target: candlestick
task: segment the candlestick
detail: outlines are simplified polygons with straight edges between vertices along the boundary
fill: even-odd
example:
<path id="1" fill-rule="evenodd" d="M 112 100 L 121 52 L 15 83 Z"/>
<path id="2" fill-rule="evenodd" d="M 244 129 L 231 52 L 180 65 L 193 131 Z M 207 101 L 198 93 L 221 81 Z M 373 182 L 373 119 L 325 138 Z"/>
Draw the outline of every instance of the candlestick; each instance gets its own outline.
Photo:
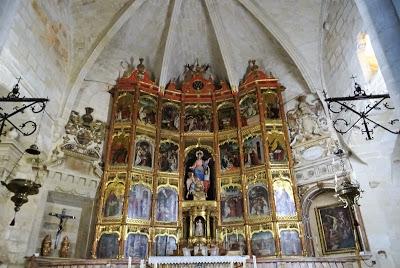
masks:
<path id="1" fill-rule="evenodd" d="M 253 255 L 253 268 L 257 268 L 256 257 L 257 256 Z"/>

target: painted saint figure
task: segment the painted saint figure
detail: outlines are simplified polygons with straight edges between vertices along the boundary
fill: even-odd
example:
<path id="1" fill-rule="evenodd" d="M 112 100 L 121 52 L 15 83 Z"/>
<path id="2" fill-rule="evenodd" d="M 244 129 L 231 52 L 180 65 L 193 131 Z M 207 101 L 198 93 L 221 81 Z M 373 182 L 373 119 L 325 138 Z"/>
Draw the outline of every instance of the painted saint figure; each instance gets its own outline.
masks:
<path id="1" fill-rule="evenodd" d="M 145 219 L 149 219 L 151 202 L 151 190 L 146 187 L 142 185 L 138 184 L 131 188 L 128 205 L 128 217 L 130 218 Z"/>
<path id="2" fill-rule="evenodd" d="M 280 216 L 285 216 L 294 215 L 296 214 L 296 210 L 294 201 L 292 196 L 287 192 L 285 188 L 281 187 L 275 189 L 274 193 L 275 197 L 276 207 L 277 214 Z"/>
<path id="3" fill-rule="evenodd" d="M 206 194 L 210 186 L 210 170 L 209 165 L 208 165 L 211 158 L 209 158 L 205 161 L 202 159 L 204 155 L 204 153 L 200 150 L 196 152 L 196 155 L 197 159 L 194 163 L 190 168 L 194 173 L 195 177 L 196 177 L 201 181 L 203 182 L 204 186 L 204 191 Z"/>
<path id="4" fill-rule="evenodd" d="M 156 216 L 157 221 L 161 221 L 170 222 L 176 221 L 177 217 L 178 206 L 177 199 L 177 194 L 176 190 L 165 187 L 161 187 L 157 195 L 157 218 Z"/>
<path id="5" fill-rule="evenodd" d="M 120 141 L 116 140 L 118 141 L 113 141 L 111 148 L 111 163 L 114 164 L 125 164 L 127 161 L 128 152 L 126 147 L 124 143 Z"/>
<path id="6" fill-rule="evenodd" d="M 136 147 L 136 153 L 134 165 L 136 166 L 148 168 L 152 168 L 153 164 L 152 163 L 152 146 L 149 142 L 145 141 L 138 141 Z"/>

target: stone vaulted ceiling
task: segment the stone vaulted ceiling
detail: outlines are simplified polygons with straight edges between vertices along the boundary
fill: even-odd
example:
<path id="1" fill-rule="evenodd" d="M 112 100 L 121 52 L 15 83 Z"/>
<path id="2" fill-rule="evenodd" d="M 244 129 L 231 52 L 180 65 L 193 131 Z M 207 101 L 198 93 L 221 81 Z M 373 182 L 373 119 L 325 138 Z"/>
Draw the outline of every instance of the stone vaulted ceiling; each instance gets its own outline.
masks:
<path id="1" fill-rule="evenodd" d="M 231 86 L 237 86 L 245 71 L 248 59 L 256 59 L 259 65 L 279 78 L 286 89 L 285 96 L 286 102 L 298 95 L 321 88 L 320 69 L 321 12 L 323 1 L 317 0 L 296 1 L 288 0 L 277 1 L 273 0 L 162 0 L 75 0 L 70 2 L 71 19 L 73 26 L 72 32 L 70 89 L 65 96 L 66 105 L 62 115 L 67 116 L 71 107 L 75 108 L 87 106 L 87 100 L 96 109 L 107 105 L 108 100 L 106 92 L 108 86 L 113 85 L 118 75 L 122 72 L 121 61 L 129 61 L 132 56 L 136 65 L 140 56 L 145 59 L 145 65 L 160 86 L 164 86 L 173 78 L 177 78 L 183 73 L 183 66 L 198 59 L 200 63 L 210 63 L 211 71 L 215 78 L 227 80 Z"/>

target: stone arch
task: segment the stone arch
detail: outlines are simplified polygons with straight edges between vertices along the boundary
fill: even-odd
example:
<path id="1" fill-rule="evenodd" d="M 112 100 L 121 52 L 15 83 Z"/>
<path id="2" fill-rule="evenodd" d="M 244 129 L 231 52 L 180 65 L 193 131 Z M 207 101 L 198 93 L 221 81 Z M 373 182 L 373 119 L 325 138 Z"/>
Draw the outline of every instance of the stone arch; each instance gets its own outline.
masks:
<path id="1" fill-rule="evenodd" d="M 327 204 L 340 203 L 340 201 L 334 202 L 333 196 L 335 192 L 335 187 L 334 183 L 318 183 L 311 187 L 304 192 L 301 196 L 302 215 L 304 228 L 305 245 L 308 255 L 315 257 L 322 256 L 321 253 L 317 251 L 318 245 L 314 244 L 315 240 L 313 238 L 315 237 L 316 229 L 314 218 L 316 222 L 316 215 L 312 214 L 312 209 L 313 201 L 325 194 L 332 193 L 332 196 L 326 195 L 328 197 Z M 358 233 L 359 238 L 359 242 L 361 246 L 361 251 L 365 252 L 369 252 L 370 250 L 363 223 L 360 211 L 357 206 L 355 209 L 355 217 L 359 224 Z M 317 236 L 321 235 L 317 231 Z M 317 241 L 321 240 L 319 236 Z M 321 203 L 321 200 L 317 201 Z"/>
<path id="2" fill-rule="evenodd" d="M 306 250 L 309 256 L 315 256 L 314 241 L 313 243 L 312 237 L 310 221 L 310 210 L 313 200 L 319 195 L 330 191 L 334 191 L 334 187 L 333 183 L 326 183 L 328 184 L 320 185 L 318 184 L 308 189 L 301 197 L 302 216 L 303 220 L 304 230 L 305 244 Z"/>

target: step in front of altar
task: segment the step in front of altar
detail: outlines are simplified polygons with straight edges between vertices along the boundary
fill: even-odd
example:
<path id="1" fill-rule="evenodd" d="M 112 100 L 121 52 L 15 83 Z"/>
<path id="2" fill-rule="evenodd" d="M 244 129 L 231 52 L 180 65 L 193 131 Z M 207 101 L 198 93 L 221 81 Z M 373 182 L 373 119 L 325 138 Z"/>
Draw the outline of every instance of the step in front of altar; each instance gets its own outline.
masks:
<path id="1" fill-rule="evenodd" d="M 347 256 L 345 257 L 305 257 L 271 258 L 258 258 L 255 265 L 253 263 L 253 259 L 246 259 L 246 268 L 350 268 L 357 267 L 356 258 L 357 257 Z M 45 267 L 52 268 L 128 268 L 128 259 L 79 259 L 65 258 L 43 257 L 27 257 L 27 268 L 33 268 Z M 184 256 L 174 257 L 176 260 L 183 259 L 178 263 L 163 263 L 161 259 L 157 260 L 157 267 L 182 268 L 195 267 L 209 268 L 207 267 L 215 268 L 217 263 L 222 263 L 217 259 L 229 256 L 202 256 L 199 258 L 205 258 L 201 261 L 207 261 L 206 258 L 212 258 L 208 264 L 198 265 L 202 263 L 196 262 L 188 263 L 183 260 Z M 140 268 L 140 260 L 135 258 L 132 262 L 132 268 Z M 156 257 L 150 257 L 146 262 L 146 268 L 154 267 L 154 264 L 149 263 L 149 260 Z M 239 261 L 235 262 L 234 268 L 243 267 Z M 228 268 L 230 265 L 230 261 L 224 260 Z M 368 256 L 362 256 L 363 259 L 368 259 Z M 158 257 L 160 258 L 165 258 L 167 257 Z"/>

